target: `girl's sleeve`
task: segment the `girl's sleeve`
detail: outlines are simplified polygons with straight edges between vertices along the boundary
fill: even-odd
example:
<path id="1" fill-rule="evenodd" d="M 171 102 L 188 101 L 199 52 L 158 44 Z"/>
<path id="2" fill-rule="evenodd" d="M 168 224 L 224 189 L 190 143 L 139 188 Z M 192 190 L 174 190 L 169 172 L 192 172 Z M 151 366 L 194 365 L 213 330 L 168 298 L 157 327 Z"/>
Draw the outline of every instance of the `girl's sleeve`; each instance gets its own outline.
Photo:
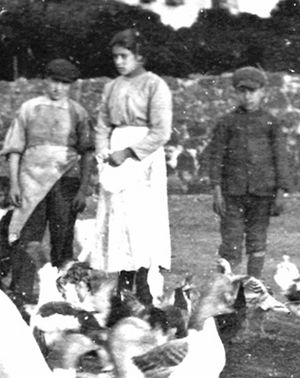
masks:
<path id="1" fill-rule="evenodd" d="M 137 144 L 130 146 L 137 158 L 141 160 L 165 144 L 170 139 L 172 124 L 172 96 L 169 88 L 165 81 L 160 78 L 156 81 L 155 81 L 150 89 L 150 97 L 148 106 L 149 124 L 149 132 L 145 138 Z"/>
<path id="2" fill-rule="evenodd" d="M 106 152 L 109 148 L 109 140 L 112 128 L 110 121 L 108 105 L 108 98 L 109 96 L 111 83 L 107 83 L 104 88 L 102 98 L 100 105 L 97 121 L 95 128 L 95 147 L 96 155 L 102 154 Z"/>
<path id="3" fill-rule="evenodd" d="M 18 153 L 22 154 L 24 152 L 26 145 L 26 136 L 25 129 L 26 121 L 25 112 L 25 108 L 23 105 L 18 111 L 7 132 L 4 140 L 3 147 L 0 153 L 2 155 L 7 155 L 11 153 Z"/>

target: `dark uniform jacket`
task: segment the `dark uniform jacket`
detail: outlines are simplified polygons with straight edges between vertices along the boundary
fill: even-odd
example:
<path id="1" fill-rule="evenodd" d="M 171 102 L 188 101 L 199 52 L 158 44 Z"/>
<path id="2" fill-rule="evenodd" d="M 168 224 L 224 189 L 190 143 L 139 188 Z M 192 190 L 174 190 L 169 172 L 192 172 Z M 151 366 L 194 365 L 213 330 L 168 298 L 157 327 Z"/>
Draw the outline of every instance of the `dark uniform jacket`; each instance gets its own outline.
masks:
<path id="1" fill-rule="evenodd" d="M 210 148 L 210 177 L 212 186 L 221 185 L 223 193 L 230 195 L 243 195 L 248 193 L 260 196 L 265 196 L 274 195 L 277 189 L 289 190 L 289 178 L 286 145 L 281 125 L 270 113 L 264 110 L 259 110 L 252 112 L 248 112 L 239 107 L 238 109 L 226 115 L 220 119 L 214 130 Z"/>

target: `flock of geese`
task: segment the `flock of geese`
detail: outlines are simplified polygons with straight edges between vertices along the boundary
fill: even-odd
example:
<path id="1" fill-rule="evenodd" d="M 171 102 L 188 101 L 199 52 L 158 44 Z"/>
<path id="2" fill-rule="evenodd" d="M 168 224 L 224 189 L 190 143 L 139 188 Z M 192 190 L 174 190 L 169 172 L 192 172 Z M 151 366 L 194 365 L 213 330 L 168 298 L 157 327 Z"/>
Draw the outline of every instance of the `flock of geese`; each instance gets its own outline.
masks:
<path id="1" fill-rule="evenodd" d="M 85 262 L 73 261 L 60 270 L 47 263 L 39 270 L 39 296 L 37 305 L 27 305 L 25 309 L 30 315 L 29 323 L 23 319 L 19 310 L 4 292 L 0 290 L 0 374 L 1 378 L 25 378 L 29 377 L 60 378 L 90 377 L 139 378 L 182 378 L 188 373 L 188 378 L 218 378 L 226 363 L 226 355 L 225 350 L 229 342 L 238 341 L 254 333 L 264 333 L 263 318 L 268 311 L 299 314 L 298 304 L 300 299 L 300 278 L 295 267 L 285 255 L 283 262 L 278 265 L 274 279 L 287 299 L 285 304 L 277 301 L 262 282 L 254 277 L 233 274 L 227 261 L 223 259 L 218 260 L 216 271 L 201 288 L 196 288 L 191 277 L 186 277 L 183 283 L 161 298 L 160 304 L 153 306 L 146 306 L 139 302 L 132 292 L 124 291 L 120 293 L 116 292 L 117 282 L 117 275 L 104 273 L 93 269 Z"/>

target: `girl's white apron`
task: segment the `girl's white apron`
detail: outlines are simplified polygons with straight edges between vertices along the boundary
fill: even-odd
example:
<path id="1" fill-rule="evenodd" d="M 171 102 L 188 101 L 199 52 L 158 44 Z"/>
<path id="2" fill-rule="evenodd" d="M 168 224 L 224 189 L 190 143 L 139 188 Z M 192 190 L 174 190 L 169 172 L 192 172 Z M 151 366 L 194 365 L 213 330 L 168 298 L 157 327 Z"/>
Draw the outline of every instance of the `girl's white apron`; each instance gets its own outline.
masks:
<path id="1" fill-rule="evenodd" d="M 136 270 L 143 267 L 155 270 L 160 266 L 166 269 L 170 269 L 171 251 L 168 212 L 166 167 L 163 146 L 141 161 L 130 158 L 118 167 L 113 167 L 105 163 L 99 165 L 100 190 L 96 224 L 96 247 L 90 258 L 90 262 L 93 267 L 109 272 L 114 272 L 124 270 Z M 115 127 L 111 137 L 111 151 L 121 150 L 143 139 L 148 131 L 148 127 L 133 126 Z"/>

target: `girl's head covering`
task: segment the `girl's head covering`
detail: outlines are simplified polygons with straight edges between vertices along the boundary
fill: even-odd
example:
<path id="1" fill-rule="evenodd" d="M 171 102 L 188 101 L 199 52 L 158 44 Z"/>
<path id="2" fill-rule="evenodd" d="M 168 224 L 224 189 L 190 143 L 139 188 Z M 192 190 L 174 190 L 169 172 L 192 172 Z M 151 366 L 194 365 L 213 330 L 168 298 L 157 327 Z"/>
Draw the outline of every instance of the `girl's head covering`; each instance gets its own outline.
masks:
<path id="1" fill-rule="evenodd" d="M 140 33 L 136 28 L 130 28 L 125 30 L 124 30 L 117 33 L 112 39 L 110 43 L 110 47 L 117 46 L 115 45 L 120 46 L 129 50 L 136 55 L 140 55 L 143 57 L 145 57 L 147 50 L 147 43 Z"/>

